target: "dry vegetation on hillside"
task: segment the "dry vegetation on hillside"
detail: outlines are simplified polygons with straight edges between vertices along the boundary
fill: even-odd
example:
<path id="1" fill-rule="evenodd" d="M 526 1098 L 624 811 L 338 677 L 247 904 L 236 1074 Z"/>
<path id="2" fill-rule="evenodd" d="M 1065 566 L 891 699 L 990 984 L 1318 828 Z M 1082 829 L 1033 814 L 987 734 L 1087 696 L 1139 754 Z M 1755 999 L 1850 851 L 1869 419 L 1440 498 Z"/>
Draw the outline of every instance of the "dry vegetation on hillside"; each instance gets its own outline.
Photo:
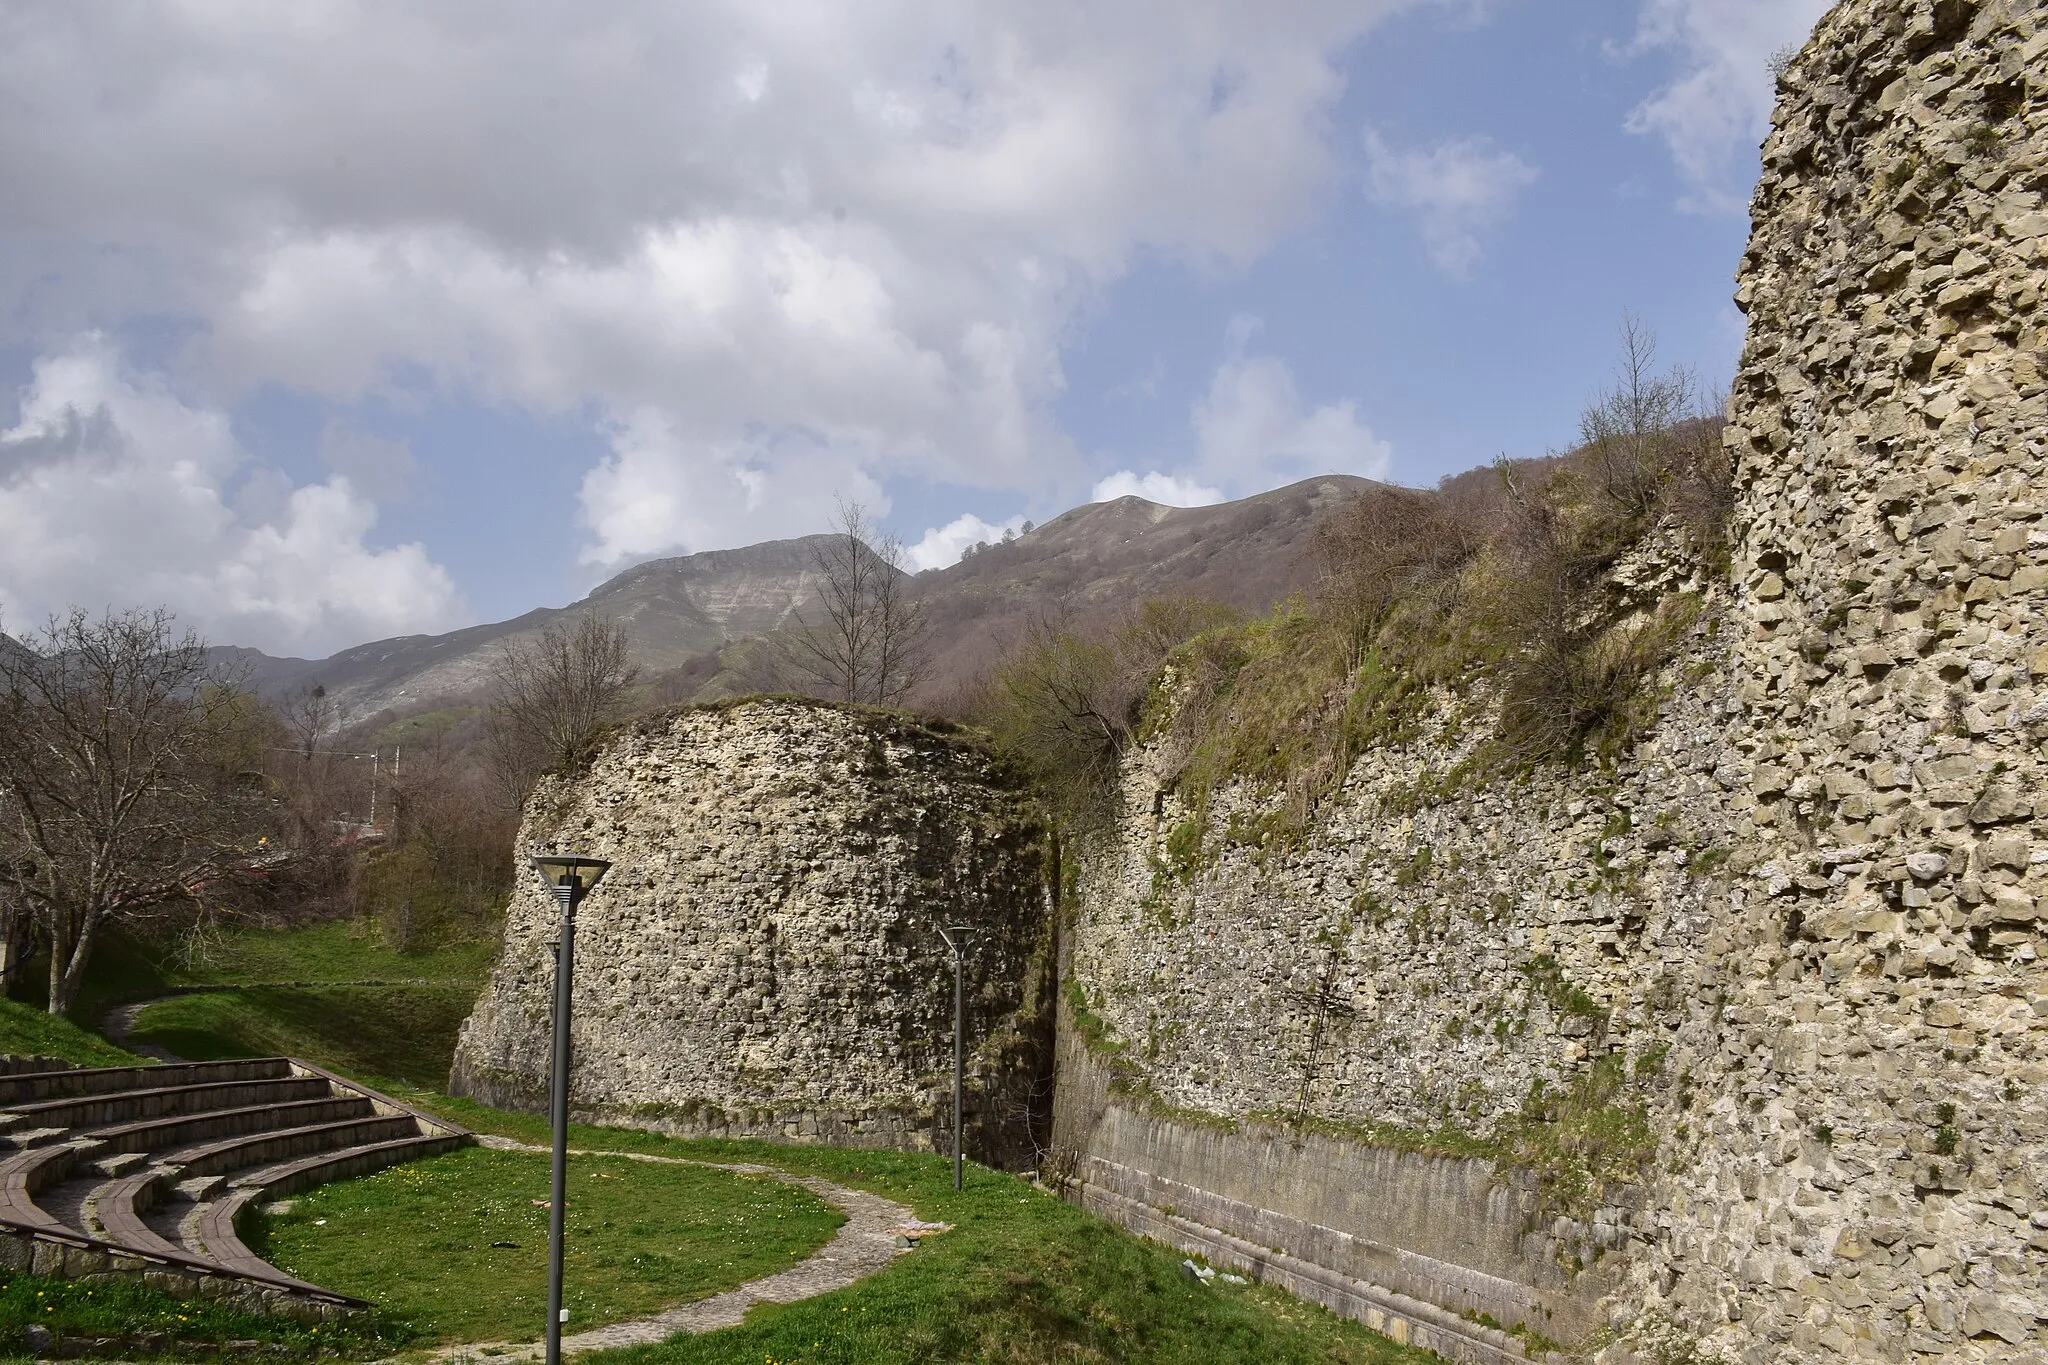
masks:
<path id="1" fill-rule="evenodd" d="M 1717 417 L 1705 416 L 1689 374 L 1653 372 L 1649 337 L 1628 323 L 1617 384 L 1585 410 L 1580 445 L 1569 454 L 1486 466 L 1444 480 L 1435 490 L 1372 487 L 1320 524 L 1312 546 L 1319 572 L 1316 590 L 1259 619 L 1225 619 L 1187 602 L 1145 604 L 1125 620 L 1070 628 L 1046 621 L 994 669 L 972 704 L 973 717 L 1044 775 L 1046 791 L 1074 815 L 1099 808 L 1119 756 L 1137 740 L 1158 740 L 1178 770 L 1178 785 L 1196 795 L 1238 778 L 1281 793 L 1297 827 L 1342 780 L 1353 757 L 1367 746 L 1416 738 L 1431 715 L 1431 689 L 1485 690 L 1496 719 L 1484 753 L 1499 768 L 1584 760 L 1616 751 L 1656 714 L 1644 685 L 1689 620 L 1689 604 L 1671 600 L 1644 614 L 1615 594 L 1609 570 L 1656 526 L 1678 528 L 1692 553 L 1711 566 L 1724 561 L 1731 482 Z"/>

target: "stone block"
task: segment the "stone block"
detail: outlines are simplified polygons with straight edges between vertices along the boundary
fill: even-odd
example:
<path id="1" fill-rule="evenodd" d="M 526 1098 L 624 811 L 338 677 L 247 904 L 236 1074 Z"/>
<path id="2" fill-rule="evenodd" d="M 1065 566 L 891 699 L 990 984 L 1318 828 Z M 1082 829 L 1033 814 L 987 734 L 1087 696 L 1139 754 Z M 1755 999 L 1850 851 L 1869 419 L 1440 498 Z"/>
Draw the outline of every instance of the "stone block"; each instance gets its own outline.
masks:
<path id="1" fill-rule="evenodd" d="M 1980 826 L 2007 823 L 2031 817 L 2034 807 L 2031 798 L 2015 781 L 2001 781 L 1991 785 L 1980 799 L 1971 806 L 1969 817 L 1971 823 Z"/>

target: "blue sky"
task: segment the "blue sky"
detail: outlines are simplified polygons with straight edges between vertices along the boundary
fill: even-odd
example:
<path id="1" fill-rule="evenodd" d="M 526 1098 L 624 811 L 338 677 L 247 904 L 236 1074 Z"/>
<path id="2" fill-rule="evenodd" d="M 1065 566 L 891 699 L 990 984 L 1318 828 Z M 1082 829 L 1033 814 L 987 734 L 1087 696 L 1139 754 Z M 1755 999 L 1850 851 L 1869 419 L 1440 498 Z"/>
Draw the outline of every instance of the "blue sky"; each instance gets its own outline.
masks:
<path id="1" fill-rule="evenodd" d="M 290 7 L 222 0 L 202 7 L 0 6 L 0 184 L 0 599 L 0 628 L 19 628 L 62 606 L 167 603 L 216 640 L 304 655 L 561 604 L 633 561 L 824 529 L 838 496 L 865 501 L 925 565 L 947 562 L 972 540 L 1120 491 L 1180 502 L 1238 496 L 1332 469 L 1421 485 L 1504 452 L 1533 455 L 1571 441 L 1578 410 L 1608 378 L 1625 310 L 1655 329 L 1665 358 L 1724 384 L 1742 339 L 1729 295 L 1770 94 L 1769 55 L 1806 36 L 1821 0 L 1360 0 L 1252 6 L 1213 0 L 1051 0 L 1023 11 L 936 0 L 522 6 L 516 25 L 485 0 L 333 0 Z"/>

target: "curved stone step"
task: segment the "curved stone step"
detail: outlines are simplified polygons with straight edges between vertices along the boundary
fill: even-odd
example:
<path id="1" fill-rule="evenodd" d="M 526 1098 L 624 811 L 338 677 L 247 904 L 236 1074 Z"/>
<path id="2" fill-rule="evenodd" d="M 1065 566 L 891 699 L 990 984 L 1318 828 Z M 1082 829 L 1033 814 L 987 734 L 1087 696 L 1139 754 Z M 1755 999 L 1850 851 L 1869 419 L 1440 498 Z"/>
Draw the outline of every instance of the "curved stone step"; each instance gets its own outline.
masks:
<path id="1" fill-rule="evenodd" d="M 69 1145 L 37 1147 L 22 1151 L 0 1162 L 0 1216 L 20 1225 L 70 1231 L 65 1223 L 37 1201 L 36 1194 L 67 1179 L 78 1154 L 77 1149 Z"/>
<path id="2" fill-rule="evenodd" d="M 8 1112 L 18 1123 L 1 1139 L 19 1145 L 22 1135 L 52 1127 L 86 1128 L 112 1125 L 132 1120 L 200 1114 L 213 1110 L 332 1096 L 332 1082 L 319 1076 L 283 1076 L 274 1078 L 222 1081 L 128 1090 L 18 1104 Z"/>
<path id="3" fill-rule="evenodd" d="M 290 1074 L 290 1060 L 280 1057 L 126 1067 L 69 1069 L 0 1076 L 0 1110 L 13 1110 L 20 1105 L 55 1099 L 80 1097 L 115 1091 L 223 1081 L 281 1078 Z"/>
<path id="4" fill-rule="evenodd" d="M 117 1178 L 103 1185 L 87 1200 L 86 1231 L 114 1243 L 158 1254 L 189 1254 L 186 1248 L 162 1236 L 147 1224 L 143 1215 L 162 1202 L 170 1187 L 171 1174 L 159 1168 Z"/>
<path id="5" fill-rule="evenodd" d="M 255 1255 L 240 1239 L 238 1224 L 257 1204 L 326 1182 L 370 1173 L 402 1162 L 455 1149 L 469 1141 L 466 1135 L 422 1136 L 356 1146 L 265 1168 L 236 1179 L 231 1193 L 202 1205 L 181 1226 L 188 1250 L 239 1274 L 292 1278 Z"/>
<path id="6" fill-rule="evenodd" d="M 354 1094 L 214 1110 L 168 1118 L 147 1119 L 88 1130 L 82 1136 L 104 1143 L 110 1152 L 145 1152 L 169 1150 L 212 1139 L 371 1116 L 377 1111 L 368 1096 Z"/>
<path id="7" fill-rule="evenodd" d="M 177 1169 L 180 1178 L 218 1174 L 353 1147 L 423 1136 L 417 1120 L 408 1115 L 362 1117 L 260 1133 L 184 1149 L 159 1158 L 161 1166 Z"/>

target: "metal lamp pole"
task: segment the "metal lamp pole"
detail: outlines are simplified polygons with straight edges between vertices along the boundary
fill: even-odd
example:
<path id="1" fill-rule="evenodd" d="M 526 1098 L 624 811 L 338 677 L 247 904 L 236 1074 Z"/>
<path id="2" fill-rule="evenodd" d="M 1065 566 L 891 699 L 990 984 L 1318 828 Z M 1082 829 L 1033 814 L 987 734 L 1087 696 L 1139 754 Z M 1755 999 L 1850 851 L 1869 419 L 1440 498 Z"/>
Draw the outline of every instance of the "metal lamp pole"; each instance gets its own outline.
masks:
<path id="1" fill-rule="evenodd" d="M 574 855 L 543 855 L 532 858 L 532 864 L 550 888 L 561 913 L 555 980 L 551 1090 L 552 1148 L 549 1287 L 545 1365 L 561 1365 L 561 1329 L 566 1315 L 563 1305 L 567 1134 L 571 1053 L 570 1030 L 574 919 L 578 904 L 602 878 L 611 864 L 601 860 Z"/>
<path id="2" fill-rule="evenodd" d="M 938 931 L 952 953 L 954 970 L 953 1125 L 953 1188 L 959 1192 L 963 1187 L 964 1012 L 963 956 L 966 938 L 973 930 L 972 925 L 939 926 Z"/>

